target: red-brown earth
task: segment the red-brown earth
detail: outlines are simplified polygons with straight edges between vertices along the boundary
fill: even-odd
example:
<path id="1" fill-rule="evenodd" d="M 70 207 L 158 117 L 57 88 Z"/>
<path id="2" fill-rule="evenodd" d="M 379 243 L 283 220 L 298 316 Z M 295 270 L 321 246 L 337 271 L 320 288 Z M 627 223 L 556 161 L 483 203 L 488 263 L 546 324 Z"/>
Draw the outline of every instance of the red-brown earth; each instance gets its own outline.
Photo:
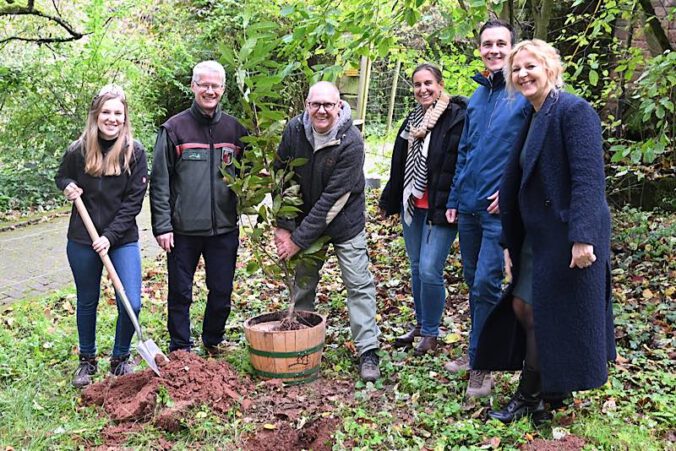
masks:
<path id="1" fill-rule="evenodd" d="M 586 443 L 585 440 L 574 435 L 567 435 L 561 439 L 557 440 L 536 439 L 520 447 L 521 451 L 578 451 L 582 449 Z"/>
<path id="2" fill-rule="evenodd" d="M 150 369 L 119 377 L 110 377 L 85 389 L 82 396 L 85 405 L 100 405 L 112 422 L 101 431 L 105 449 L 122 446 L 130 435 L 140 432 L 147 423 L 160 429 L 173 432 L 190 426 L 189 409 L 206 404 L 215 414 L 224 416 L 233 405 L 238 405 L 242 413 L 244 422 L 255 424 L 255 432 L 243 438 L 238 447 L 257 451 L 295 449 L 330 450 L 334 442 L 332 436 L 341 421 L 333 413 L 339 407 L 353 403 L 354 386 L 352 381 L 330 381 L 321 379 L 309 384 L 287 387 L 277 381 L 262 382 L 256 385 L 248 378 L 240 376 L 230 364 L 220 360 L 204 359 L 193 353 L 177 351 L 170 354 L 169 361 L 161 365 L 161 376 L 157 376 Z M 169 450 L 172 444 L 164 439 L 158 446 Z"/>

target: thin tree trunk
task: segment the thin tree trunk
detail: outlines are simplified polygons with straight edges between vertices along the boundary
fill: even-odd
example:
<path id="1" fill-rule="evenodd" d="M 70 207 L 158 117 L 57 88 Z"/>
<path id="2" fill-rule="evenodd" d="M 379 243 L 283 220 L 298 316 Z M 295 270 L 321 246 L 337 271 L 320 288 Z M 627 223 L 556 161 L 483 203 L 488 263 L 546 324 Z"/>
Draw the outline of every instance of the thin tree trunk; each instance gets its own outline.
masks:
<path id="1" fill-rule="evenodd" d="M 646 17 L 646 22 L 649 26 L 657 42 L 661 49 L 661 53 L 673 50 L 669 39 L 658 18 L 657 18 L 655 10 L 650 0 L 638 0 L 645 13 Z"/>
<path id="2" fill-rule="evenodd" d="M 553 2 L 552 0 L 531 0 L 531 8 L 535 24 L 533 38 L 544 40 L 547 40 L 548 29 L 551 17 Z"/>
<path id="3" fill-rule="evenodd" d="M 391 128 L 393 119 L 394 107 L 395 104 L 398 80 L 400 73 L 401 65 L 401 61 L 397 61 L 395 68 L 391 89 L 389 102 L 388 107 L 387 120 L 385 134 L 386 135 L 388 134 Z"/>
<path id="4" fill-rule="evenodd" d="M 514 9 L 513 0 L 508 0 L 502 3 L 502 9 L 499 15 L 499 18 L 507 22 L 514 27 L 514 16 L 513 11 Z"/>
<path id="5" fill-rule="evenodd" d="M 626 88 L 626 83 L 624 73 L 616 74 L 619 78 L 620 91 L 620 95 L 617 101 L 615 116 L 616 120 L 620 121 L 620 123 L 615 129 L 613 134 L 618 138 L 622 138 L 625 132 L 623 127 L 624 121 L 624 114 L 627 108 L 627 98 L 628 92 Z M 634 28 L 635 24 L 634 19 L 634 9 L 630 17 L 626 22 L 627 29 L 626 50 L 630 49 L 632 45 Z M 617 61 L 614 62 L 614 67 L 617 67 Z M 615 20 L 615 25 L 618 23 Z"/>

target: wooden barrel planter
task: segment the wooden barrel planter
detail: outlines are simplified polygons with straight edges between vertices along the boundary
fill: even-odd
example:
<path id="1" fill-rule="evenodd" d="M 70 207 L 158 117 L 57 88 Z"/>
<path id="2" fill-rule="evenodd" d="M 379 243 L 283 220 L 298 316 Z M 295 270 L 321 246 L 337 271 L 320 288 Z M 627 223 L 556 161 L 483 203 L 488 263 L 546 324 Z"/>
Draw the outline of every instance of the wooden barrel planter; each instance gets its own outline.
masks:
<path id="1" fill-rule="evenodd" d="M 297 311 L 298 321 L 311 326 L 304 329 L 283 331 L 273 330 L 285 316 L 286 311 L 264 314 L 247 320 L 244 324 L 245 336 L 247 340 L 250 360 L 257 376 L 268 379 L 280 379 L 289 384 L 300 384 L 309 382 L 318 378 L 320 373 L 320 366 L 326 328 L 325 319 L 317 313 Z"/>

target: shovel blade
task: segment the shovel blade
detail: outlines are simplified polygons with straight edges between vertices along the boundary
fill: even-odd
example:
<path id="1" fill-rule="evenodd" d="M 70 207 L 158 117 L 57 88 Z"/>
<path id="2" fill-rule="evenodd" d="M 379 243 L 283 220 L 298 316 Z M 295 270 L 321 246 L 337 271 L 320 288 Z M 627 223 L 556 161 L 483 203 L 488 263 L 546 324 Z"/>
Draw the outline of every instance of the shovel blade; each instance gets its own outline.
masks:
<path id="1" fill-rule="evenodd" d="M 160 377 L 160 371 L 158 366 L 156 362 L 156 357 L 160 356 L 166 361 L 170 360 L 166 356 L 152 340 L 148 338 L 145 342 L 139 341 L 137 346 L 137 350 L 139 354 L 146 362 L 151 369 Z"/>

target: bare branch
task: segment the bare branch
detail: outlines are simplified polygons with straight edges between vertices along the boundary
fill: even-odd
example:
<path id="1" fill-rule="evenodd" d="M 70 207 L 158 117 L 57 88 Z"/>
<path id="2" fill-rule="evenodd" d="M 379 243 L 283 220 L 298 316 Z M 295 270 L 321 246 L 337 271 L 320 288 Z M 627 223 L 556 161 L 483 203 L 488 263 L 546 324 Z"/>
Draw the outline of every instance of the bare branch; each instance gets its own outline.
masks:
<path id="1" fill-rule="evenodd" d="M 29 38 L 17 36 L 14 36 L 0 40 L 0 45 L 12 41 L 17 41 L 30 42 L 35 43 L 40 45 L 44 44 L 53 43 L 67 42 L 77 40 L 83 36 L 58 37 L 58 38 L 49 37 L 45 38 Z"/>
<path id="2" fill-rule="evenodd" d="M 74 41 L 82 38 L 84 34 L 78 31 L 65 20 L 61 17 L 56 5 L 54 5 L 58 15 L 54 15 L 48 14 L 36 9 L 34 5 L 34 0 L 29 0 L 26 6 L 7 6 L 0 9 L 0 16 L 30 16 L 39 17 L 56 24 L 68 34 L 68 36 L 62 37 L 31 37 L 13 36 L 0 40 L 0 44 L 15 40 L 40 44 Z"/>
<path id="3" fill-rule="evenodd" d="M 56 2 L 56 0 L 52 0 L 52 4 L 58 16 L 61 16 L 61 14 L 59 10 L 58 6 Z"/>

